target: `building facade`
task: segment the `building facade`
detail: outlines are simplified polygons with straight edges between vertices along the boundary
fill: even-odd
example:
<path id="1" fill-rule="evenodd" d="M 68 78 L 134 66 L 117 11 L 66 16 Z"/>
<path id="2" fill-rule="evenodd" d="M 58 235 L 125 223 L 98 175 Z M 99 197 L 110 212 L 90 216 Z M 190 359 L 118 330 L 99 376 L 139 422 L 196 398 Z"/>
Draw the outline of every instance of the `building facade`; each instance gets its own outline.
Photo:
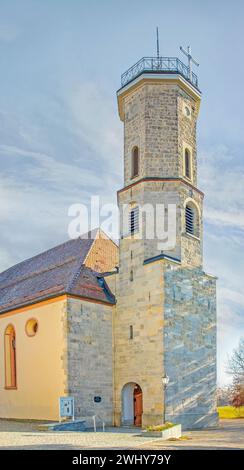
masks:
<path id="1" fill-rule="evenodd" d="M 168 421 L 181 422 L 184 427 L 201 427 L 217 424 L 216 401 L 216 278 L 203 272 L 202 247 L 203 238 L 202 221 L 203 193 L 197 188 L 197 160 L 196 129 L 201 97 L 198 87 L 176 70 L 171 74 L 160 64 L 161 69 L 137 72 L 118 92 L 119 113 L 124 125 L 124 187 L 117 193 L 121 216 L 120 253 L 119 271 L 116 290 L 116 304 L 114 318 L 114 337 L 115 423 L 131 424 L 135 421 L 135 410 L 131 404 L 132 388 L 142 390 L 140 407 L 142 425 L 156 424 L 162 421 L 162 414 Z M 156 226 L 159 221 L 156 210 L 160 205 L 164 208 L 167 227 L 174 223 L 174 217 L 168 213 L 170 205 L 175 207 L 175 237 L 167 242 L 156 235 Z M 129 218 L 130 226 L 129 234 L 123 217 Z M 163 382 L 165 375 L 170 380 L 165 391 Z M 148 237 L 147 228 L 153 228 Z M 129 207 L 128 211 L 124 212 L 123 207 Z"/>
<path id="2" fill-rule="evenodd" d="M 0 275 L 0 298 L 3 291 L 0 332 L 5 339 L 5 350 L 1 354 L 2 370 L 7 369 L 12 388 L 0 383 L 0 416 L 39 419 L 58 419 L 58 396 L 74 395 L 77 416 L 90 416 L 98 413 L 108 424 L 123 425 L 139 425 L 160 424 L 164 420 L 180 423 L 186 428 L 206 427 L 217 424 L 216 399 L 216 278 L 204 272 L 202 254 L 203 233 L 202 224 L 203 194 L 197 186 L 197 160 L 196 127 L 201 98 L 196 79 L 178 59 L 172 62 L 157 58 L 129 70 L 117 94 L 119 114 L 124 126 L 124 187 L 117 192 L 121 220 L 119 249 L 101 232 L 95 234 L 95 242 L 88 243 L 84 236 L 61 252 L 55 257 L 52 252 L 45 256 L 36 271 L 23 264 L 19 279 L 13 268 Z M 28 268 L 31 279 L 40 275 L 45 288 L 39 291 L 39 282 L 34 283 L 34 297 L 28 300 Z M 38 321 L 38 334 L 33 335 L 31 344 L 25 328 L 29 317 Z M 52 269 L 57 271 L 57 282 L 48 281 Z M 17 345 L 26 343 L 21 353 L 17 355 Z M 15 287 L 10 296 L 11 281 Z M 50 329 L 55 331 L 55 337 L 50 336 Z M 17 376 L 22 378 L 17 388 Z M 40 352 L 45 343 L 45 354 Z M 18 286 L 27 282 L 23 289 Z M 165 388 L 165 377 L 169 381 Z"/>
<path id="3" fill-rule="evenodd" d="M 103 396 L 103 415 L 106 422 L 112 423 L 113 417 L 112 399 L 113 395 L 112 348 L 112 315 L 115 299 L 101 276 L 101 271 L 108 271 L 118 264 L 118 247 L 100 230 L 95 230 L 87 237 L 71 240 L 12 267 L 0 275 L 0 417 L 14 419 L 59 420 L 59 397 L 72 395 L 75 400 L 75 416 L 91 416 L 97 411 L 93 396 Z"/>

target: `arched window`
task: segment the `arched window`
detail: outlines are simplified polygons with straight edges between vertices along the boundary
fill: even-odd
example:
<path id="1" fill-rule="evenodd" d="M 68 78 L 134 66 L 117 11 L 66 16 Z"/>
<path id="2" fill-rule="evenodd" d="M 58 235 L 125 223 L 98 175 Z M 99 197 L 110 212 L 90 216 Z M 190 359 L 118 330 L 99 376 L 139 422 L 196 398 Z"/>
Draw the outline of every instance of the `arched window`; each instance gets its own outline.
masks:
<path id="1" fill-rule="evenodd" d="M 186 204 L 185 209 L 185 227 L 186 233 L 199 237 L 200 230 L 199 221 L 199 215 L 198 210 L 194 203 L 190 201 Z"/>
<path id="2" fill-rule="evenodd" d="M 186 147 L 184 155 L 184 170 L 185 176 L 190 179 L 191 179 L 191 156 L 190 152 Z"/>
<path id="3" fill-rule="evenodd" d="M 133 178 L 139 175 L 139 149 L 137 146 L 133 148 L 132 153 L 132 178 Z"/>
<path id="4" fill-rule="evenodd" d="M 5 387 L 8 388 L 16 388 L 17 384 L 16 377 L 16 339 L 14 327 L 10 325 L 6 328 L 4 337 L 5 355 Z"/>

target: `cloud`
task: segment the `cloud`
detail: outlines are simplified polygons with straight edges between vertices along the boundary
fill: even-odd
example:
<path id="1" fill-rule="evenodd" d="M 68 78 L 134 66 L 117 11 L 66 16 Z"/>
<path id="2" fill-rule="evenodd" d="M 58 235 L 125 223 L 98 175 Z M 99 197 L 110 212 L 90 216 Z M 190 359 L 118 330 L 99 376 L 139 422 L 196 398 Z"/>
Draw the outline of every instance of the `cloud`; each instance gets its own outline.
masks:
<path id="1" fill-rule="evenodd" d="M 236 291 L 231 289 L 225 288 L 223 288 L 219 290 L 219 295 L 220 295 L 226 300 L 231 301 L 241 306 L 243 309 L 244 311 L 244 294 L 241 292 Z"/>
<path id="2" fill-rule="evenodd" d="M 239 338 L 244 332 L 244 320 L 243 316 L 244 306 L 243 283 L 244 249 L 244 175 L 241 156 L 234 147 L 230 148 L 224 145 L 201 151 L 199 157 L 199 187 L 205 192 L 204 209 L 204 262 L 209 270 L 218 276 L 217 286 L 218 342 L 218 378 L 221 383 L 228 382 L 230 378 L 225 371 L 228 356 L 232 353 L 233 348 L 237 346 Z"/>
<path id="3" fill-rule="evenodd" d="M 116 112 L 114 108 L 114 100 L 102 90 L 100 88 L 97 83 L 93 82 L 79 84 L 76 89 L 65 98 L 67 107 L 70 113 L 71 119 L 69 126 L 70 131 L 79 136 L 82 140 L 88 144 L 95 156 L 97 155 L 106 165 L 107 172 L 111 171 L 119 172 L 119 176 L 121 176 L 122 159 L 121 156 L 123 145 L 122 125 L 120 123 Z"/>
<path id="4" fill-rule="evenodd" d="M 24 179 L 31 178 L 33 187 L 34 184 L 47 186 L 50 185 L 54 188 L 61 189 L 60 185 L 62 185 L 63 189 L 67 188 L 72 189 L 76 192 L 81 183 L 86 183 L 88 180 L 90 189 L 95 188 L 99 189 L 101 186 L 101 179 L 90 170 L 84 169 L 78 164 L 59 161 L 52 156 L 37 152 L 30 151 L 13 146 L 0 145 L 0 156 L 7 158 L 11 157 L 17 159 L 19 164 L 22 168 L 25 167 Z M 15 171 L 11 173 L 13 178 L 17 176 Z M 25 159 L 29 160 L 26 165 Z"/>
<path id="5" fill-rule="evenodd" d="M 226 210 L 214 208 L 213 209 L 210 205 L 205 212 L 205 220 L 210 223 L 217 226 L 229 226 L 233 228 L 238 228 L 242 230 L 244 230 L 244 209 L 243 211 L 232 209 L 234 210 Z M 223 200 L 223 204 L 224 206 L 224 202 Z"/>
<path id="6" fill-rule="evenodd" d="M 68 214 L 69 206 L 76 203 L 89 204 L 91 195 L 101 195 L 101 204 L 116 202 L 116 190 L 121 187 L 122 173 L 122 160 L 120 156 L 122 147 L 122 130 L 115 115 L 112 102 L 103 91 L 93 85 L 84 84 L 74 93 L 66 90 L 61 97 L 45 97 L 44 105 L 40 105 L 38 112 L 39 118 L 26 115 L 22 116 L 7 113 L 2 110 L 0 114 L 2 125 L 0 131 L 1 135 L 0 156 L 1 169 L 0 182 L 0 219 L 1 223 L 0 242 L 0 271 L 26 258 L 68 239 L 68 225 L 70 221 Z M 61 146 L 65 142 L 66 147 Z"/>
<path id="7" fill-rule="evenodd" d="M 0 158 L 8 159 L 8 167 L 0 177 L 0 193 L 1 201 L 0 210 L 1 232 L 0 237 L 2 246 L 5 246 L 6 253 L 2 255 L 0 262 L 0 269 L 6 269 L 9 258 L 7 254 L 12 243 L 18 252 L 17 260 L 24 258 L 27 250 L 28 256 L 32 256 L 32 251 L 42 250 L 44 245 L 48 247 L 48 243 L 53 245 L 68 238 L 68 225 L 70 221 L 68 217 L 68 209 L 71 204 L 82 202 L 89 205 L 91 195 L 102 195 L 102 202 L 110 201 L 109 180 L 101 169 L 100 175 L 94 173 L 88 169 L 83 169 L 82 162 L 78 163 L 58 161 L 52 156 L 37 152 L 31 152 L 21 148 L 1 145 L 0 150 Z"/>
<path id="8" fill-rule="evenodd" d="M 205 209 L 204 215 L 206 220 L 213 225 L 226 226 L 226 225 L 239 228 L 242 230 L 244 229 L 244 195 L 243 191 L 244 183 L 244 171 L 239 162 L 226 147 L 217 147 L 214 151 L 210 152 L 206 151 L 201 153 L 199 159 L 199 165 L 200 185 L 206 194 Z"/>

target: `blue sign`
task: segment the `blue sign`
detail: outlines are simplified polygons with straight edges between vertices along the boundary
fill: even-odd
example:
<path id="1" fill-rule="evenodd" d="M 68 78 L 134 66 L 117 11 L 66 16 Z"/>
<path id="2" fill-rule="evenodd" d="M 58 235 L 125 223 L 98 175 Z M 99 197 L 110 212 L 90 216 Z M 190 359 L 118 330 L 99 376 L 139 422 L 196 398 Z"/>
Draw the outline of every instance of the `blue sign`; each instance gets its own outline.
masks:
<path id="1" fill-rule="evenodd" d="M 59 402 L 60 419 L 62 417 L 72 417 L 74 421 L 74 398 L 72 397 L 60 397 Z"/>

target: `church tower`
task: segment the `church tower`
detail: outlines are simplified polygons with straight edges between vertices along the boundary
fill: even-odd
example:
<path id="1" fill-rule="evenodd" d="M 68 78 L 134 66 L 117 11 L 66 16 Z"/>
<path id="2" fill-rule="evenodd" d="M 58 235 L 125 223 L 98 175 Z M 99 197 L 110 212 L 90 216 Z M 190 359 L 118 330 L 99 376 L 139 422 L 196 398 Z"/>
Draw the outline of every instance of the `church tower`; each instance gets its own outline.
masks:
<path id="1" fill-rule="evenodd" d="M 114 396 L 115 424 L 161 424 L 164 419 L 180 423 L 185 427 L 205 427 L 217 422 L 215 395 L 216 389 L 216 279 L 202 271 L 202 214 L 203 194 L 197 185 L 197 162 L 196 129 L 201 97 L 197 77 L 191 70 L 191 57 L 189 53 L 189 66 L 184 65 L 178 58 L 143 58 L 123 74 L 121 86 L 117 93 L 119 115 L 124 125 L 124 187 L 118 191 L 118 202 L 121 220 L 119 273 L 116 277 L 115 293 L 117 300 L 114 318 Z"/>

